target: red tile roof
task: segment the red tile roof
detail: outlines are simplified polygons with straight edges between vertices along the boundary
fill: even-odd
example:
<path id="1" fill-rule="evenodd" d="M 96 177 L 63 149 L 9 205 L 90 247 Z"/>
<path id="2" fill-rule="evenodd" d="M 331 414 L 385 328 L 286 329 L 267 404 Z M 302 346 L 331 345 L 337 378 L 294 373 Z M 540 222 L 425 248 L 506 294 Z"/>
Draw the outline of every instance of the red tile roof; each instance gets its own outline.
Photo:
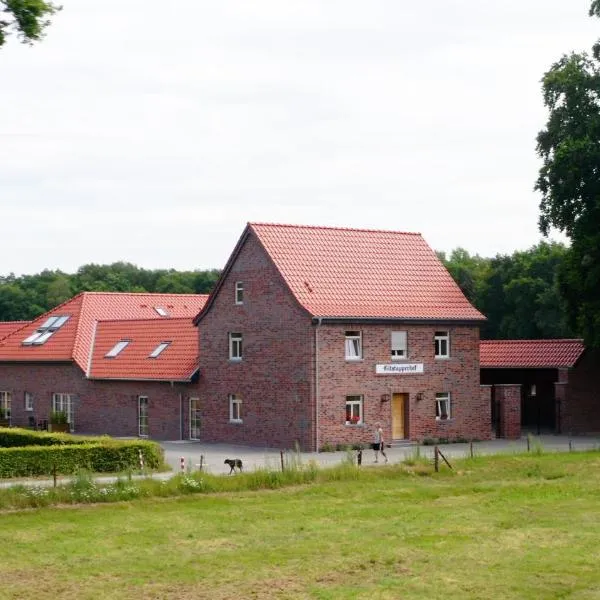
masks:
<path id="1" fill-rule="evenodd" d="M 481 340 L 480 345 L 480 368 L 548 368 L 573 367 L 584 351 L 584 345 L 582 339 L 549 339 L 547 340 Z"/>
<path id="2" fill-rule="evenodd" d="M 88 377 L 95 379 L 147 380 L 176 381 L 189 381 L 198 368 L 198 329 L 193 325 L 191 317 L 185 318 L 103 321 L 97 323 L 93 345 L 91 363 Z M 115 357 L 106 357 L 107 353 L 121 340 L 130 340 L 129 344 Z M 156 358 L 148 357 L 163 342 L 171 342 Z"/>
<path id="3" fill-rule="evenodd" d="M 1 340 L 22 327 L 29 323 L 29 321 L 0 321 L 0 340 Z"/>
<path id="4" fill-rule="evenodd" d="M 85 372 L 87 369 L 94 328 L 96 321 L 112 319 L 147 319 L 168 320 L 156 312 L 155 307 L 163 307 L 171 318 L 192 318 L 204 305 L 207 299 L 207 295 L 98 292 L 83 292 L 55 308 L 0 341 L 0 361 L 75 361 Z M 23 345 L 23 340 L 33 333 L 51 316 L 70 315 L 69 320 L 42 345 Z"/>
<path id="5" fill-rule="evenodd" d="M 299 303 L 313 316 L 345 318 L 349 317 L 440 320 L 485 320 L 484 316 L 471 305 L 436 255 L 420 234 L 386 231 L 250 223 L 246 229 L 254 233 L 278 269 Z"/>

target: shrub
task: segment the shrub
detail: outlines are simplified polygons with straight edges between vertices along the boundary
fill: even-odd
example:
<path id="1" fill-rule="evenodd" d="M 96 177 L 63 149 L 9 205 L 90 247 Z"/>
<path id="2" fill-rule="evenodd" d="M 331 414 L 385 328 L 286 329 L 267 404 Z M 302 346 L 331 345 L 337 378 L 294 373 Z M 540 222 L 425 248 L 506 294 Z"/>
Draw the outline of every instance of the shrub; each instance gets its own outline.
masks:
<path id="1" fill-rule="evenodd" d="M 50 423 L 53 424 L 67 424 L 68 422 L 68 416 L 66 412 L 62 411 L 53 411 L 50 416 Z"/>
<path id="2" fill-rule="evenodd" d="M 21 477 L 58 474 L 68 475 L 86 469 L 96 472 L 117 472 L 139 468 L 139 454 L 143 455 L 145 467 L 153 469 L 163 466 L 163 451 L 159 445 L 149 441 L 121 441 L 103 440 L 96 443 L 83 443 L 76 445 L 36 446 L 0 448 L 0 477 Z"/>
<path id="3" fill-rule="evenodd" d="M 42 431 L 34 431 L 26 429 L 14 428 L 0 428 L 0 448 L 35 446 L 74 445 L 89 443 L 97 443 L 112 439 L 108 437 L 91 437 L 77 436 L 61 433 L 53 433 Z"/>

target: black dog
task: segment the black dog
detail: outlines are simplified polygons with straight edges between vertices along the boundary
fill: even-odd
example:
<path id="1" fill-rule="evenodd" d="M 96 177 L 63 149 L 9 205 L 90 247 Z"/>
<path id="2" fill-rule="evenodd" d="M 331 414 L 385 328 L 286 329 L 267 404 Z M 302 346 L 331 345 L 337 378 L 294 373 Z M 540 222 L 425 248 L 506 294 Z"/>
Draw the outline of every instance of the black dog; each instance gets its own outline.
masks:
<path id="1" fill-rule="evenodd" d="M 241 473 L 243 471 L 242 460 L 240 459 L 225 459 L 224 464 L 226 464 L 230 466 L 230 474 L 234 473 L 236 468 L 238 468 Z"/>

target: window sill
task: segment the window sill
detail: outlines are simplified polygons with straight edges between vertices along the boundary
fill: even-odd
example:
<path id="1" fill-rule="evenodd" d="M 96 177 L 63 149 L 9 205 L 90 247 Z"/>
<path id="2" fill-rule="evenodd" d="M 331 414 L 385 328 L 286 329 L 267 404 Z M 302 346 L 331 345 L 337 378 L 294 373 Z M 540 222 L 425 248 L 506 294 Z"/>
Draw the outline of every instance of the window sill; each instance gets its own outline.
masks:
<path id="1" fill-rule="evenodd" d="M 347 357 L 346 356 L 345 361 L 350 363 L 363 362 L 364 360 L 364 358 L 351 358 Z"/>
<path id="2" fill-rule="evenodd" d="M 437 360 L 450 360 L 451 357 L 449 356 L 434 356 L 434 359 Z"/>
<path id="3" fill-rule="evenodd" d="M 345 422 L 345 426 L 353 428 L 364 428 L 366 424 L 362 423 L 355 423 Z"/>
<path id="4" fill-rule="evenodd" d="M 230 419 L 229 422 L 231 424 L 239 425 L 243 424 L 243 420 L 237 419 Z"/>
<path id="5" fill-rule="evenodd" d="M 242 358 L 231 358 L 231 356 L 228 360 L 228 362 L 233 363 L 238 363 L 242 362 Z"/>
<path id="6" fill-rule="evenodd" d="M 399 357 L 393 356 L 395 357 L 390 357 L 390 360 L 394 362 L 397 362 L 408 361 L 411 359 L 408 357 Z"/>
<path id="7" fill-rule="evenodd" d="M 453 421 L 453 418 L 442 419 L 438 417 L 436 417 L 436 423 L 448 423 Z"/>

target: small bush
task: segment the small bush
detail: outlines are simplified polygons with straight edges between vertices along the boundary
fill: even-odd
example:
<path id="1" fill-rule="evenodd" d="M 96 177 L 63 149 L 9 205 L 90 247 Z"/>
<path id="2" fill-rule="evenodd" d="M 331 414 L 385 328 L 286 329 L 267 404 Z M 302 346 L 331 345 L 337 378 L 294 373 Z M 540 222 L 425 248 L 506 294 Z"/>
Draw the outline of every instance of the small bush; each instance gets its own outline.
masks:
<path id="1" fill-rule="evenodd" d="M 320 451 L 321 452 L 332 452 L 334 451 L 334 447 L 331 443 L 327 442 L 326 442 L 321 446 Z"/>
<path id="2" fill-rule="evenodd" d="M 428 446 L 432 446 L 437 444 L 438 442 L 439 441 L 435 438 L 424 438 L 422 442 L 423 445 Z"/>

